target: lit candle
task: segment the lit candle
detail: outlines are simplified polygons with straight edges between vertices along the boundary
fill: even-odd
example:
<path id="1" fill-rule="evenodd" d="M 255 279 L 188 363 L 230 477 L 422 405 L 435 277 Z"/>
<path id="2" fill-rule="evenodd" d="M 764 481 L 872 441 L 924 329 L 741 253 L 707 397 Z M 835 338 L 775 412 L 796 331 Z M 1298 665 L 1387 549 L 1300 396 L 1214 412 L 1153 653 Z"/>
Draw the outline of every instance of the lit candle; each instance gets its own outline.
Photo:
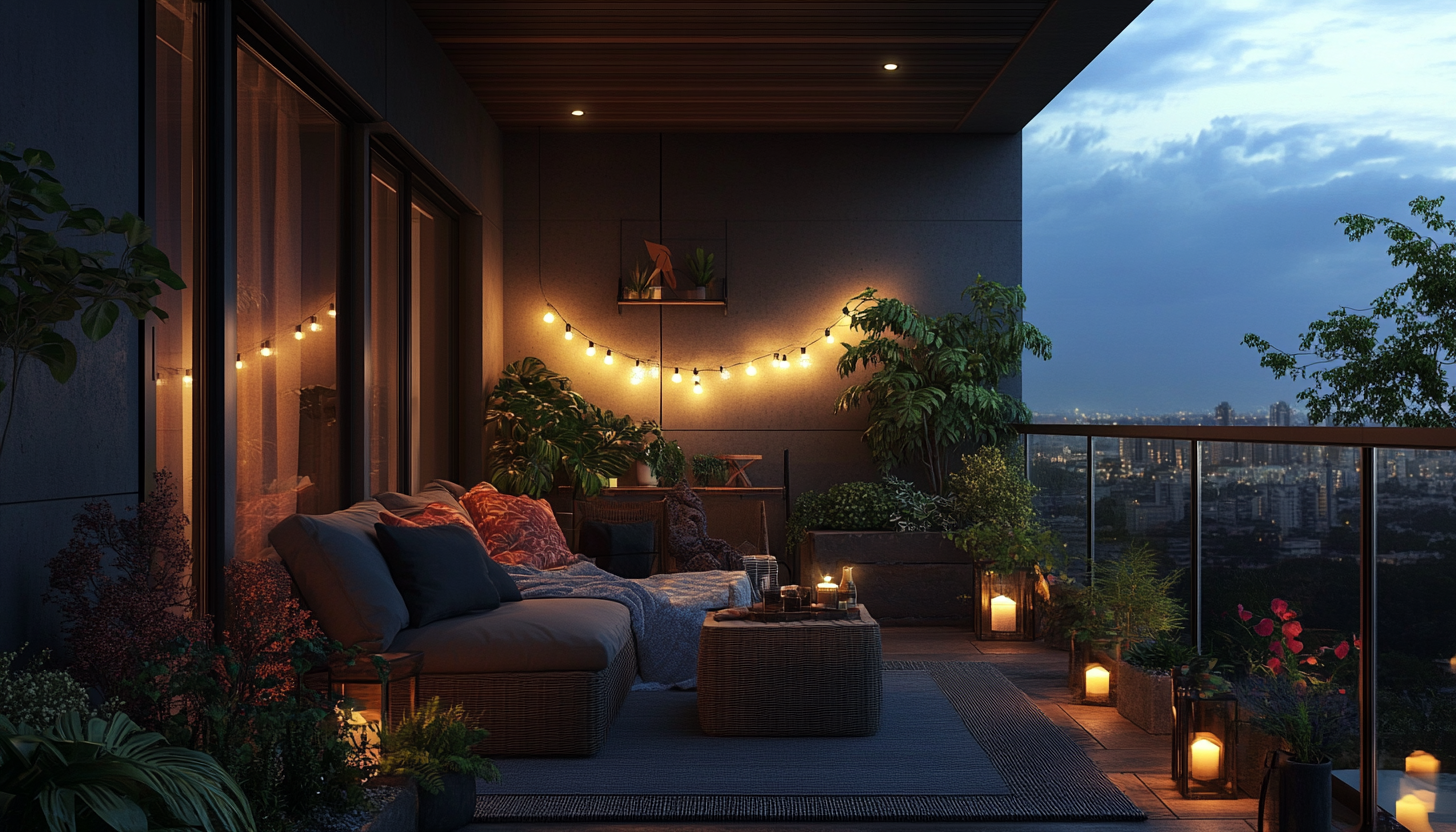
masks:
<path id="1" fill-rule="evenodd" d="M 1409 794 L 1399 799 L 1395 805 L 1395 820 L 1410 832 L 1433 832 L 1433 828 L 1428 819 L 1429 812 L 1423 800 L 1415 794 Z"/>
<path id="2" fill-rule="evenodd" d="M 1417 750 L 1405 758 L 1405 774 L 1424 780 L 1434 786 L 1438 786 L 1438 779 L 1440 771 L 1440 760 L 1424 750 Z"/>
<path id="3" fill-rule="evenodd" d="M 991 612 L 991 631 L 996 632 L 1014 632 L 1016 628 L 1016 602 L 1004 595 L 996 595 L 990 600 Z"/>
<path id="4" fill-rule="evenodd" d="M 1097 702 L 1106 702 L 1110 696 L 1110 672 L 1100 664 L 1093 663 L 1088 665 L 1085 672 L 1085 698 L 1090 701 Z"/>
<path id="5" fill-rule="evenodd" d="M 1205 781 L 1221 779 L 1221 767 L 1222 744 L 1214 734 L 1207 732 L 1197 732 L 1190 748 L 1189 774 L 1192 779 Z"/>
<path id="6" fill-rule="evenodd" d="M 1428 812 L 1434 812 L 1436 808 L 1436 791 L 1432 789 L 1426 781 L 1408 776 L 1401 778 L 1399 793 L 1400 797 L 1414 796 L 1422 802 Z"/>
<path id="7" fill-rule="evenodd" d="M 825 575 L 822 582 L 816 585 L 817 598 L 818 603 L 822 605 L 827 609 L 833 609 L 838 607 L 838 585 L 834 584 L 829 575 Z"/>

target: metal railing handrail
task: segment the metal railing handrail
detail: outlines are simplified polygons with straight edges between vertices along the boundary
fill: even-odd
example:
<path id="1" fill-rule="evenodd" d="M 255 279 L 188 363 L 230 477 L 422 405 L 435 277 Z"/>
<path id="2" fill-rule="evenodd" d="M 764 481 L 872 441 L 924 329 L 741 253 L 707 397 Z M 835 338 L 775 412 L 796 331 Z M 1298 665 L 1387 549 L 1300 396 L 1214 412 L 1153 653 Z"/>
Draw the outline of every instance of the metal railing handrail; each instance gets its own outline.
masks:
<path id="1" fill-rule="evenodd" d="M 1456 428 L 1260 426 L 1047 424 L 1032 423 L 1015 426 L 1022 435 L 1056 435 L 1085 437 L 1128 438 L 1196 441 L 1338 446 L 1407 449 L 1456 450 Z"/>

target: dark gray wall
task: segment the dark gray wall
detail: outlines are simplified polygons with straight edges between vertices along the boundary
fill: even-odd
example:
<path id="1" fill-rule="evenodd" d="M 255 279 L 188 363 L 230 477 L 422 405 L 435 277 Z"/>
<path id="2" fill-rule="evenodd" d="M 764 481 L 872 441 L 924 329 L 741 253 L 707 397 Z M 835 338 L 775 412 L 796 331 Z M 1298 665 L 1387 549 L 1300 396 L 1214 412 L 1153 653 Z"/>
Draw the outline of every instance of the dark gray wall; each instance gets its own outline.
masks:
<path id="1" fill-rule="evenodd" d="M 833 369 L 841 347 L 810 346 L 813 368 L 776 370 L 761 362 L 753 379 L 738 368 L 726 383 L 717 377 L 717 366 L 819 337 L 848 299 L 869 285 L 935 314 L 951 310 L 976 273 L 1013 285 L 1021 281 L 1021 141 L 1019 135 L 536 134 L 506 135 L 506 362 L 533 354 L 573 380 L 575 389 L 595 404 L 639 418 L 656 418 L 688 453 L 753 453 L 765 456 L 750 472 L 756 485 L 783 485 L 783 449 L 791 450 L 792 490 L 821 489 L 839 481 L 874 477 L 863 442 L 864 415 L 832 413 L 836 395 L 846 384 Z M 730 291 L 726 317 L 721 308 L 617 308 L 615 298 L 622 261 L 647 260 L 642 237 L 655 238 L 660 209 L 665 239 L 723 238 Z M 562 324 L 544 325 L 542 289 L 567 320 L 592 338 L 627 352 L 663 356 L 668 363 L 703 369 L 705 393 L 695 396 L 688 381 L 628 384 L 630 361 L 609 367 L 584 355 L 585 340 L 563 341 Z M 1019 395 L 1019 379 L 1007 389 Z"/>
<path id="2" fill-rule="evenodd" d="M 121 325 L 105 341 L 93 345 L 76 331 L 79 352 L 77 373 L 64 387 L 54 383 L 44 369 L 34 365 L 23 373 L 10 437 L 0 461 L 0 651 L 25 642 L 53 646 L 60 640 L 56 611 L 40 602 L 48 581 L 45 563 L 70 540 L 73 518 L 89 500 L 107 499 L 119 509 L 137 503 L 140 477 L 140 340 L 136 327 Z M 273 0 L 271 5 L 283 22 L 385 120 L 380 129 L 394 133 L 483 214 L 476 239 L 480 242 L 484 388 L 492 384 L 503 352 L 501 134 L 403 0 Z M 82 15 L 72 3 L 28 3 L 0 0 L 0 20 L 24 24 L 0 26 L 0 76 L 8 79 L 0 111 L 0 142 L 47 149 L 54 156 L 69 197 L 114 215 L 140 206 L 140 20 L 150 1 L 87 4 Z"/>

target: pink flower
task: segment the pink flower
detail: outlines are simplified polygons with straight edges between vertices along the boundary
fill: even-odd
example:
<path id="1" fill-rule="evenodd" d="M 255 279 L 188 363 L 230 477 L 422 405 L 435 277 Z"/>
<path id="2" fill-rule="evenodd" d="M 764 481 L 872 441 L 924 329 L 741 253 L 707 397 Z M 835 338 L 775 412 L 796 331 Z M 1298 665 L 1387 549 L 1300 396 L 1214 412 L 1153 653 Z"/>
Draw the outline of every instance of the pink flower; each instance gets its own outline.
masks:
<path id="1" fill-rule="evenodd" d="M 1253 612 L 1246 610 L 1240 603 L 1237 607 L 1239 616 L 1241 620 L 1246 621 L 1250 620 L 1253 616 Z"/>
<path id="2" fill-rule="evenodd" d="M 1353 639 L 1353 645 L 1356 650 L 1362 649 L 1362 642 L 1360 636 L 1354 636 Z"/>
<path id="3" fill-rule="evenodd" d="M 1254 632 L 1261 637 L 1267 637 L 1271 635 L 1274 629 L 1274 623 L 1271 619 L 1265 618 L 1254 626 Z"/>
<path id="4" fill-rule="evenodd" d="M 1269 668 L 1276 674 L 1281 673 L 1282 664 L 1281 659 L 1274 657 L 1272 657 L 1267 660 L 1266 665 Z"/>
<path id="5" fill-rule="evenodd" d="M 1348 641 L 1342 641 L 1339 645 L 1334 648 L 1334 653 L 1337 659 L 1344 659 L 1348 654 L 1350 649 L 1350 645 Z"/>
<path id="6" fill-rule="evenodd" d="M 1271 603 L 1271 611 L 1278 615 L 1282 616 L 1287 611 L 1288 607 L 1287 602 L 1278 598 L 1274 598 Z"/>
<path id="7" fill-rule="evenodd" d="M 1303 645 L 1300 641 L 1293 639 L 1285 639 L 1284 642 L 1290 652 L 1297 654 L 1302 651 Z"/>
<path id="8" fill-rule="evenodd" d="M 1294 638 L 1299 636 L 1302 632 L 1302 623 L 1295 621 L 1288 621 L 1281 626 L 1281 634 L 1287 638 Z"/>
<path id="9" fill-rule="evenodd" d="M 1269 648 L 1270 652 L 1281 657 L 1284 655 L 1284 646 L 1281 641 L 1276 639 L 1276 640 L 1269 642 Z"/>

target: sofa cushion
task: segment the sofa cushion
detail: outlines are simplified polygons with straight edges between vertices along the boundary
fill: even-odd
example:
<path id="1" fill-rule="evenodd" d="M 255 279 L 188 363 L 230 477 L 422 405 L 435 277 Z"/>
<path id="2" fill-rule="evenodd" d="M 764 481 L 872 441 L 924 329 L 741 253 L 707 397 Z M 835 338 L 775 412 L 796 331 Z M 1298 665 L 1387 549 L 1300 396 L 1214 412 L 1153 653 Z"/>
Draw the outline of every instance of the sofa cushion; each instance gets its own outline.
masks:
<path id="1" fill-rule="evenodd" d="M 447 506 L 468 522 L 471 517 L 460 504 L 458 496 L 439 481 L 426 486 L 415 496 L 398 492 L 384 492 L 374 495 L 373 499 L 381 503 L 387 509 L 399 516 L 408 518 L 427 509 L 428 507 L 440 505 Z"/>
<path id="2" fill-rule="evenodd" d="M 466 494 L 470 490 L 464 486 L 444 479 L 434 479 L 432 484 L 442 487 L 454 496 L 458 500 Z M 488 485 L 487 482 L 482 484 Z"/>
<path id="3" fill-rule="evenodd" d="M 626 606 L 610 600 L 579 598 L 529 599 L 484 613 L 475 613 L 435 622 L 422 628 L 403 630 L 396 638 L 391 649 L 399 651 L 424 651 L 424 674 L 520 673 L 562 671 L 596 672 L 605 669 L 632 635 L 630 613 Z"/>
<path id="4" fill-rule="evenodd" d="M 487 556 L 475 531 L 453 523 L 426 527 L 393 527 L 379 522 L 375 527 L 380 549 L 410 613 L 410 627 L 415 628 L 468 612 L 490 610 L 500 606 L 500 597 L 486 569 Z"/>
<path id="5" fill-rule="evenodd" d="M 295 514 L 285 519 L 269 533 L 269 541 L 287 567 L 304 600 L 328 637 L 348 646 L 359 645 L 370 651 L 388 650 L 397 632 L 408 626 L 409 612 L 376 543 L 374 526 L 384 506 L 370 499 L 333 514 L 314 516 Z"/>
<path id="6" fill-rule="evenodd" d="M 380 520 L 386 525 L 390 526 L 419 528 L 449 524 L 467 528 L 480 544 L 479 552 L 501 602 L 516 602 L 522 600 L 522 595 L 514 580 L 499 563 L 489 557 L 475 527 L 467 520 L 463 521 L 448 510 L 435 510 L 427 507 L 423 512 L 418 513 L 407 519 L 398 516 L 389 511 L 381 511 Z"/>
<path id="7" fill-rule="evenodd" d="M 543 570 L 567 565 L 577 560 L 576 555 L 571 552 L 546 500 L 534 500 L 528 497 L 502 494 L 487 484 L 481 484 L 470 491 L 460 501 L 472 518 L 490 556 L 501 563 L 529 565 Z"/>
<path id="8" fill-rule="evenodd" d="M 444 503 L 429 503 L 423 509 L 405 516 L 398 514 L 391 510 L 385 510 L 380 513 L 379 521 L 387 526 L 418 528 L 451 524 L 466 528 L 480 541 L 479 535 L 468 516 Z M 483 550 L 484 544 L 482 539 L 481 544 Z"/>

